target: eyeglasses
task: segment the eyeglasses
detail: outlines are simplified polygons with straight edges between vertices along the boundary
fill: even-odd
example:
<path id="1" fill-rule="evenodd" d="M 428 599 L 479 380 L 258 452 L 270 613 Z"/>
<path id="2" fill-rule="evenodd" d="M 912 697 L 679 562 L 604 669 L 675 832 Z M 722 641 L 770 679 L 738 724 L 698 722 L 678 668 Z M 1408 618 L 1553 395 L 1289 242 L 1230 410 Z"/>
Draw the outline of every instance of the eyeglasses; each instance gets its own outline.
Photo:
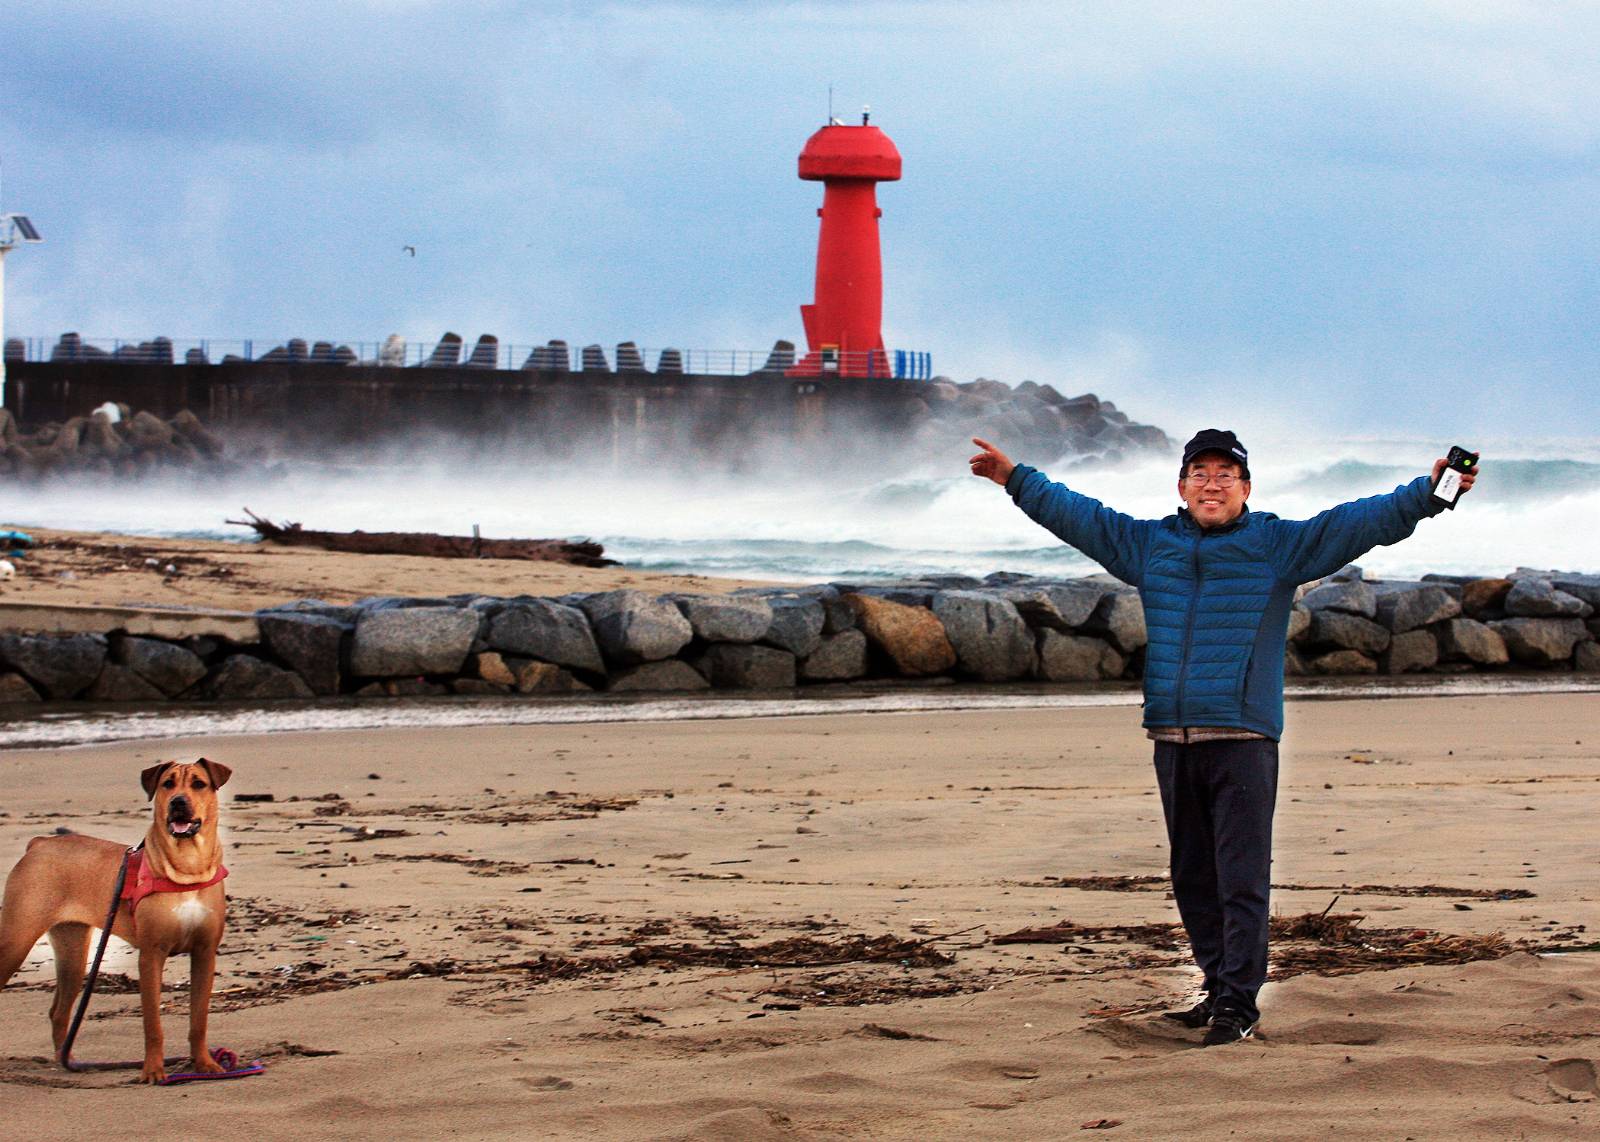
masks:
<path id="1" fill-rule="evenodd" d="M 1185 481 L 1192 487 L 1203 487 L 1210 483 L 1215 482 L 1218 487 L 1224 489 L 1231 488 L 1241 478 L 1231 473 L 1220 473 L 1216 474 L 1202 473 L 1191 473 L 1184 477 Z"/>

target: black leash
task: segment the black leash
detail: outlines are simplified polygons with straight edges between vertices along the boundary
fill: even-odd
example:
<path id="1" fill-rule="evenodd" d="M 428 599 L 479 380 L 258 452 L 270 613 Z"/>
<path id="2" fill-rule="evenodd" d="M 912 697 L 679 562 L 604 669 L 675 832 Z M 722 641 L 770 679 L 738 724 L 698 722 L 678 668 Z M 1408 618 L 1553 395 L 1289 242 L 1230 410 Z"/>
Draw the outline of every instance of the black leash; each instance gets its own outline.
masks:
<path id="1" fill-rule="evenodd" d="M 110 1064 L 88 1063 L 74 1063 L 71 1058 L 71 1049 L 90 1003 L 117 911 L 120 904 L 131 857 L 142 849 L 143 841 L 125 851 L 117 876 L 109 907 L 75 1013 L 57 1057 L 64 1069 L 77 1072 L 103 1069 L 136 1067 L 142 1065 L 137 1062 Z"/>

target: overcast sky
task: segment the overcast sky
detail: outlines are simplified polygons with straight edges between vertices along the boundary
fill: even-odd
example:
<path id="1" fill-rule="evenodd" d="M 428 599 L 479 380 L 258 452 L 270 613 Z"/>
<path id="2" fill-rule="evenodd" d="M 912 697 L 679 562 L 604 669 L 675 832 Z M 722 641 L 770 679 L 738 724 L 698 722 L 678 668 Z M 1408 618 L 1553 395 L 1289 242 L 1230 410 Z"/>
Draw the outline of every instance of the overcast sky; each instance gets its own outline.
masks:
<path id="1" fill-rule="evenodd" d="M 825 117 L 830 83 L 837 114 L 855 116 L 865 102 L 904 155 L 904 181 L 880 186 L 889 344 L 932 352 L 937 372 L 1089 389 L 1175 431 L 1199 417 L 1365 433 L 1600 435 L 1595 409 L 1600 345 L 1600 5 L 1482 1 L 1307 3 L 515 3 L 84 3 L 7 0 L 0 77 L 4 209 L 29 212 L 48 241 L 7 258 L 7 335 L 366 340 L 491 332 L 506 340 L 750 349 L 802 335 L 797 306 L 810 299 L 820 187 L 796 179 L 795 155 Z"/>

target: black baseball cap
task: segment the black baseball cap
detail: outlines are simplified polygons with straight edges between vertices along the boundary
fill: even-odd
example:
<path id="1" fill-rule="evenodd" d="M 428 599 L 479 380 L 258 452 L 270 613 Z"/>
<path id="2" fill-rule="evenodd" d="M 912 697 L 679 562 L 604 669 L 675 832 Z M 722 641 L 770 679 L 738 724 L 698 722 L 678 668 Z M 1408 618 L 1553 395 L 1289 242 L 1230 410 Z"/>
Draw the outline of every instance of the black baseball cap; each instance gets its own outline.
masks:
<path id="1" fill-rule="evenodd" d="M 1243 479 L 1249 479 L 1248 453 L 1233 431 L 1210 428 L 1199 431 L 1184 447 L 1181 469 L 1181 473 L 1186 473 L 1191 462 L 1199 455 L 1210 452 L 1222 453 L 1241 465 Z"/>

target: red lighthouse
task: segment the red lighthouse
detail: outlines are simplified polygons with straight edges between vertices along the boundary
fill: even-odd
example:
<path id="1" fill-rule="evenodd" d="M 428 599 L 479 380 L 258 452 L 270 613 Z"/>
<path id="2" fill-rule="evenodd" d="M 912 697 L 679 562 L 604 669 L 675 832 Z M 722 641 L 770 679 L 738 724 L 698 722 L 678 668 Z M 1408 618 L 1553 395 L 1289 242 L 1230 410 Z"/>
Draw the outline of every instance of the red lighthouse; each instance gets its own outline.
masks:
<path id="1" fill-rule="evenodd" d="M 865 112 L 860 127 L 829 123 L 810 137 L 799 157 L 799 178 L 825 183 L 813 303 L 800 306 L 808 347 L 807 356 L 793 373 L 813 376 L 824 371 L 853 376 L 889 376 L 889 370 L 881 333 L 882 275 L 875 183 L 901 178 L 901 156 L 892 141 L 877 127 L 869 126 Z"/>

